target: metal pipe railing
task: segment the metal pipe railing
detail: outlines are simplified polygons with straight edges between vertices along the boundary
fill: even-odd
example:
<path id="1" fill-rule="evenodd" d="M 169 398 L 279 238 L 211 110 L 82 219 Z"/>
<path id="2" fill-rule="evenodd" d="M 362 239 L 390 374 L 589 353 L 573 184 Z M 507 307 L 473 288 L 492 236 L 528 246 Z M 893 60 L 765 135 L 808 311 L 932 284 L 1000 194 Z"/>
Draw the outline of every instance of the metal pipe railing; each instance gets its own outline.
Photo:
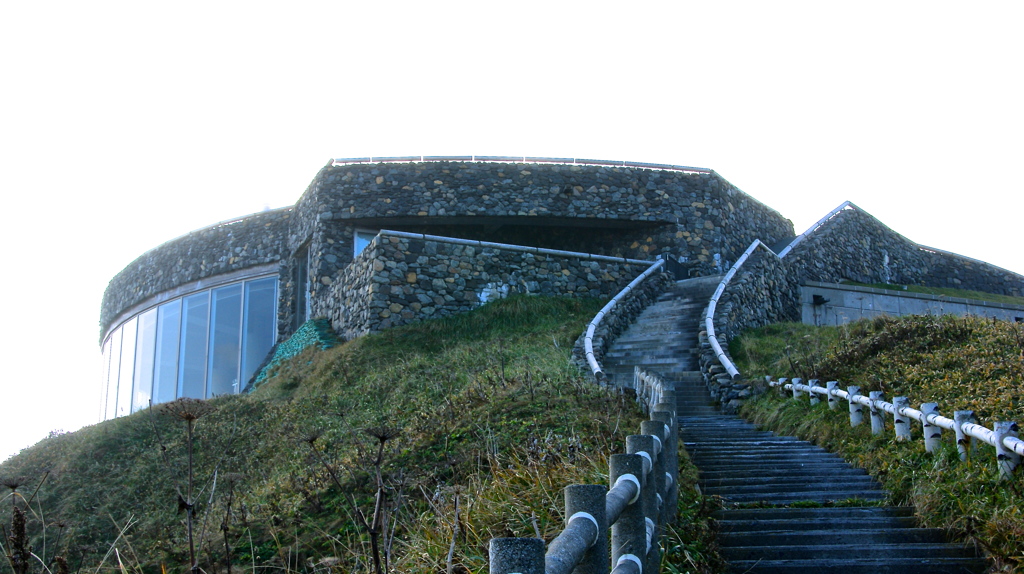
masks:
<path id="1" fill-rule="evenodd" d="M 611 566 L 611 574 L 639 574 L 658 571 L 661 555 L 658 537 L 665 524 L 673 520 L 678 493 L 678 426 L 675 407 L 676 401 L 674 388 L 659 376 L 636 368 L 634 372 L 638 398 L 652 419 L 641 423 L 641 434 L 628 436 L 626 442 L 627 454 L 612 454 L 609 460 L 609 487 L 601 485 L 572 485 L 565 488 L 565 528 L 551 541 L 546 550 L 542 539 L 494 538 L 489 543 L 490 574 L 608 574 Z"/>
<path id="2" fill-rule="evenodd" d="M 711 169 L 698 167 L 642 162 L 611 160 L 571 158 L 554 158 L 523 156 L 487 156 L 466 155 L 462 156 L 376 156 L 353 158 L 333 158 L 330 163 L 332 166 L 358 164 L 391 163 L 452 162 L 489 162 L 512 163 L 538 163 L 603 166 L 690 172 L 695 173 L 714 173 Z"/>
<path id="3" fill-rule="evenodd" d="M 562 257 L 571 257 L 586 260 L 642 265 L 651 265 L 652 261 L 608 256 L 535 247 L 465 239 L 390 230 L 382 230 L 377 234 L 380 236 L 422 240 L 484 248 L 501 249 L 501 250 Z"/>
<path id="4" fill-rule="evenodd" d="M 632 281 L 621 291 L 616 295 L 599 311 L 588 325 L 584 338 L 584 348 L 586 359 L 597 381 L 601 382 L 604 377 L 603 370 L 594 353 L 593 342 L 596 330 L 605 316 L 609 314 L 614 307 L 634 290 L 637 286 L 663 266 L 665 261 L 659 259 Z M 646 261 L 642 263 L 648 264 L 652 262 Z M 635 260 L 626 260 L 630 262 Z"/>
<path id="5" fill-rule="evenodd" d="M 740 376 L 739 371 L 725 353 L 715 334 L 714 322 L 713 318 L 718 302 L 729 283 L 752 253 L 760 246 L 774 254 L 769 247 L 756 238 L 733 265 L 719 284 L 709 302 L 704 320 L 704 325 L 708 340 L 711 345 L 718 360 L 734 380 Z"/>
<path id="6" fill-rule="evenodd" d="M 825 388 L 817 385 L 818 380 L 811 380 L 805 385 L 800 378 L 772 380 L 771 376 L 765 376 L 768 386 L 778 387 L 784 392 L 790 390 L 795 398 L 800 398 L 804 392 L 809 393 L 814 402 L 819 394 L 828 398 L 830 409 L 838 409 L 838 403 L 832 399 L 843 399 L 849 403 L 851 426 L 857 426 L 863 422 L 863 410 L 856 407 L 867 406 L 872 414 L 872 434 L 884 433 L 883 412 L 892 415 L 897 440 L 910 440 L 909 420 L 921 422 L 926 452 L 935 452 L 941 443 L 942 430 L 953 430 L 961 460 L 967 460 L 974 448 L 974 440 L 969 450 L 965 438 L 971 438 L 995 447 L 1000 478 L 1004 480 L 1009 479 L 1024 454 L 1024 440 L 1018 438 L 1019 428 L 1016 422 L 1010 421 L 995 422 L 993 430 L 978 424 L 974 420 L 973 411 L 956 411 L 953 419 L 940 415 L 936 403 L 922 403 L 919 409 L 911 408 L 907 397 L 895 397 L 892 402 L 885 401 L 882 393 L 875 391 L 866 396 L 859 393 L 859 387 L 852 386 L 846 391 L 839 389 L 837 381 L 829 381 Z"/>

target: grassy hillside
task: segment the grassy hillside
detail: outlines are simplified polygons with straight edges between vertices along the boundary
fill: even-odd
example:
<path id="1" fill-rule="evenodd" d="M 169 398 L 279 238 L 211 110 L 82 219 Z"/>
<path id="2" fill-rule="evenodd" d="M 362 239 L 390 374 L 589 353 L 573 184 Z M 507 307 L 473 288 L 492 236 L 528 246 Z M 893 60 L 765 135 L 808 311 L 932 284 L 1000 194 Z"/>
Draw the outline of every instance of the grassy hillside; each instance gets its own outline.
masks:
<path id="1" fill-rule="evenodd" d="M 778 324 L 748 332 L 733 341 L 729 348 L 741 371 L 752 377 L 766 375 L 838 380 L 842 386 L 859 385 L 862 393 L 880 389 L 888 399 L 906 395 L 915 407 L 923 402 L 938 402 L 941 414 L 951 417 L 954 410 L 974 410 L 980 423 L 990 427 L 997 420 L 1024 421 L 1024 325 L 974 318 L 910 316 L 899 318 L 881 318 L 840 327 L 816 328 L 798 324 Z M 867 424 L 851 429 L 847 410 L 830 411 L 824 403 L 814 407 L 770 391 L 745 407 L 745 415 L 771 428 L 809 438 L 859 464 L 883 482 L 897 504 L 914 504 L 926 525 L 951 528 L 958 537 L 975 542 L 993 556 L 1002 571 L 1024 571 L 1024 468 L 1009 482 L 998 482 L 994 449 L 985 445 L 969 462 L 960 463 L 951 432 L 943 432 L 943 449 L 934 456 L 925 454 L 920 425 L 913 426 L 913 442 L 895 443 L 890 416 L 884 436 L 873 437 Z"/>
<path id="2" fill-rule="evenodd" d="M 468 314 L 394 329 L 325 350 L 310 350 L 282 364 L 254 393 L 193 404 L 165 406 L 47 439 L 0 465 L 0 484 L 15 485 L 20 508 L 31 498 L 28 526 L 36 552 L 56 572 L 55 553 L 65 556 L 71 570 L 186 571 L 190 549 L 175 484 L 197 505 L 193 533 L 203 571 L 226 572 L 228 555 L 235 570 L 372 572 L 375 542 L 382 561 L 401 572 L 486 572 L 487 541 L 493 536 L 552 536 L 560 530 L 563 486 L 574 483 L 605 483 L 608 453 L 624 452 L 624 436 L 637 433 L 642 416 L 633 400 L 590 385 L 568 361 L 572 344 L 602 302 L 520 296 L 492 303 Z M 700 524 L 678 529 L 697 542 L 671 541 L 681 562 L 701 561 L 709 532 Z M 195 416 L 195 496 L 187 495 L 186 420 Z M 689 491 L 680 498 L 688 517 L 699 514 L 701 502 Z M 11 525 L 12 500 L 0 502 L 0 524 Z M 381 497 L 379 521 L 373 519 L 378 493 Z M 11 570 L 0 558 L 0 573 Z M 42 571 L 36 562 L 28 572 Z"/>

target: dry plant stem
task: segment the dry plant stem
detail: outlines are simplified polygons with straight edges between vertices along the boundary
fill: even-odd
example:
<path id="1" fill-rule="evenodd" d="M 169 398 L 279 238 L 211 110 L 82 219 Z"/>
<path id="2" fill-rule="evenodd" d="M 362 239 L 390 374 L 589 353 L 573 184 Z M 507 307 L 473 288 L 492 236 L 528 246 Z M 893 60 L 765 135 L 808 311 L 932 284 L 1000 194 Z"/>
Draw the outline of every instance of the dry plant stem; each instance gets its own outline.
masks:
<path id="1" fill-rule="evenodd" d="M 453 574 L 453 559 L 457 538 L 459 534 L 459 497 L 457 491 L 454 496 L 454 510 L 453 533 L 446 561 L 447 567 L 447 574 Z"/>
<path id="2" fill-rule="evenodd" d="M 193 486 L 193 420 L 186 420 L 187 436 L 188 473 L 187 498 L 185 502 L 187 532 L 189 544 L 190 562 L 190 568 L 193 574 L 198 574 L 199 569 L 196 556 L 193 532 L 193 517 L 194 505 L 192 500 Z"/>

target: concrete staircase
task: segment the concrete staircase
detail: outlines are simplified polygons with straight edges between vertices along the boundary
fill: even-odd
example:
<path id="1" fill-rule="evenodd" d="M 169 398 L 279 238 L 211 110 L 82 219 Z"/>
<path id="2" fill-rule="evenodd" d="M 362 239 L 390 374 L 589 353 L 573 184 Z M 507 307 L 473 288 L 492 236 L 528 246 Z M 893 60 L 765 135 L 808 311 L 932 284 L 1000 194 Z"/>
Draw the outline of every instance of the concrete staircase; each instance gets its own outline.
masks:
<path id="1" fill-rule="evenodd" d="M 721 280 L 719 275 L 678 281 L 654 303 L 647 307 L 632 325 L 611 344 L 602 361 L 602 366 L 611 383 L 618 386 L 629 385 L 632 380 L 634 366 L 641 366 L 669 378 L 698 369 L 698 331 L 700 315 Z"/>
<path id="2" fill-rule="evenodd" d="M 705 494 L 720 496 L 725 507 L 715 514 L 719 527 L 719 546 L 731 572 L 774 573 L 978 573 L 986 571 L 987 563 L 972 548 L 946 543 L 943 530 L 916 527 L 913 508 L 878 506 L 888 495 L 863 470 L 852 467 L 841 458 L 807 442 L 761 430 L 738 417 L 722 414 L 713 404 L 698 368 L 698 331 L 701 313 L 721 278 L 713 277 L 680 281 L 641 314 L 635 323 L 611 345 L 601 364 L 614 385 L 630 385 L 635 364 L 675 381 L 681 438 L 700 472 L 700 487 Z"/>
<path id="3" fill-rule="evenodd" d="M 760 430 L 736 416 L 719 414 L 708 406 L 711 398 L 698 376 L 678 379 L 677 390 L 681 439 L 700 472 L 700 486 L 704 494 L 721 496 L 725 508 L 716 512 L 721 555 L 729 562 L 729 572 L 774 573 L 836 572 L 851 573 L 982 573 L 988 565 L 972 548 L 946 543 L 944 530 L 931 528 L 917 528 L 912 507 L 868 506 L 885 500 L 887 493 L 861 469 L 854 468 L 839 457 L 805 441 Z M 843 506 L 806 507 L 809 505 L 843 502 Z"/>

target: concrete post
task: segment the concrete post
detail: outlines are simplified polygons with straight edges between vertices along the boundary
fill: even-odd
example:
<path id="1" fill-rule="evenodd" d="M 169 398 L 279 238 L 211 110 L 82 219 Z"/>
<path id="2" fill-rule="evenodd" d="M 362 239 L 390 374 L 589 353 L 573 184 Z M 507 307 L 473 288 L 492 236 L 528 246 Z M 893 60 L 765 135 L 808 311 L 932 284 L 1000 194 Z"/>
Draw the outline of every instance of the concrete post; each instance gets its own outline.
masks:
<path id="1" fill-rule="evenodd" d="M 802 378 L 793 378 L 791 382 L 792 386 L 792 395 L 794 399 L 799 398 L 803 395 L 803 391 L 798 390 L 797 386 L 802 383 Z"/>
<path id="2" fill-rule="evenodd" d="M 926 452 L 933 453 L 939 449 L 941 444 L 941 427 L 928 423 L 928 415 L 940 415 L 936 403 L 922 403 L 921 410 L 924 416 L 924 421 L 922 422 L 924 439 Z"/>
<path id="3" fill-rule="evenodd" d="M 605 506 L 606 487 L 599 485 L 572 485 L 564 488 L 565 506 L 565 529 L 550 545 L 545 560 L 545 572 L 567 574 L 608 574 L 609 555 Z"/>
<path id="4" fill-rule="evenodd" d="M 642 571 L 642 558 L 646 553 L 646 526 L 641 499 L 643 494 L 642 487 L 635 500 L 624 508 L 616 522 L 611 525 L 611 552 L 612 564 L 618 564 L 624 556 L 633 556 L 641 561 L 640 571 Z M 615 454 L 610 457 L 610 479 L 613 485 L 622 477 L 635 477 L 643 485 L 643 460 L 641 456 L 634 454 Z"/>
<path id="5" fill-rule="evenodd" d="M 961 461 L 966 461 L 974 451 L 975 441 L 972 436 L 969 441 L 967 436 L 962 429 L 963 424 L 974 423 L 974 414 L 972 410 L 954 411 L 954 417 L 955 425 L 954 430 L 956 437 L 957 448 L 960 456 Z"/>
<path id="6" fill-rule="evenodd" d="M 860 386 L 848 386 L 847 388 L 849 404 L 850 422 L 852 427 L 855 427 L 863 423 L 863 406 L 852 399 L 859 394 Z"/>
<path id="7" fill-rule="evenodd" d="M 831 393 L 837 389 L 838 385 L 838 381 L 829 381 L 826 383 L 826 387 L 829 392 L 827 399 L 828 406 L 830 410 L 837 410 L 839 407 L 839 398 L 831 394 Z"/>
<path id="8" fill-rule="evenodd" d="M 911 433 L 909 419 L 906 415 L 902 414 L 901 410 L 910 406 L 909 398 L 900 396 L 893 399 L 893 404 L 895 408 L 894 419 L 894 425 L 897 441 L 911 441 Z"/>
<path id="9" fill-rule="evenodd" d="M 819 395 L 813 391 L 809 391 L 810 398 L 809 401 L 810 405 L 813 406 L 819 404 L 820 400 Z M 820 380 L 817 379 L 812 379 L 808 381 L 808 385 L 812 387 L 816 386 Z"/>
<path id="10" fill-rule="evenodd" d="M 661 409 L 665 403 L 661 403 L 652 414 L 652 420 L 662 422 L 667 428 L 667 437 L 663 440 L 664 446 L 661 457 L 664 458 L 664 470 L 663 479 L 665 483 L 665 511 L 662 517 L 666 523 L 674 521 L 677 512 L 678 492 L 678 473 L 679 469 L 678 452 L 678 431 L 677 426 L 678 420 L 673 411 L 669 412 Z"/>
<path id="11" fill-rule="evenodd" d="M 545 574 L 545 547 L 543 539 L 533 538 L 492 538 L 489 545 L 489 574 Z"/>
<path id="12" fill-rule="evenodd" d="M 1013 472 L 1020 462 L 1020 456 L 1003 445 L 1003 439 L 1007 437 L 1012 437 L 1017 438 L 1019 429 L 1016 422 L 1006 421 L 1001 421 L 994 424 L 994 432 L 996 436 L 995 444 L 999 471 L 999 476 L 1001 481 L 1010 480 L 1013 476 Z"/>
<path id="13" fill-rule="evenodd" d="M 786 383 L 789 379 L 788 379 L 784 377 L 778 379 L 779 387 L 778 385 L 779 393 L 784 395 L 786 391 L 784 387 Z"/>
<path id="14" fill-rule="evenodd" d="M 869 408 L 870 412 L 871 430 L 872 434 L 882 434 L 884 430 L 884 419 L 882 413 L 876 406 L 876 401 L 883 401 L 884 397 L 884 393 L 880 391 L 871 391 L 869 395 L 871 403 Z"/>
<path id="15" fill-rule="evenodd" d="M 664 521 L 664 516 L 667 510 L 667 496 L 665 475 L 666 469 L 665 465 L 667 457 L 665 439 L 668 433 L 667 427 L 663 422 L 655 420 L 650 420 L 641 422 L 641 433 L 655 437 L 655 452 L 657 456 L 654 460 L 652 474 L 655 487 L 657 507 L 657 512 L 651 517 L 659 527 L 658 531 L 660 534 L 660 526 Z"/>
<path id="16" fill-rule="evenodd" d="M 654 485 L 654 479 L 651 473 L 655 457 L 654 437 L 647 435 L 628 435 L 626 439 L 627 454 L 641 454 L 645 459 L 643 463 L 645 471 L 644 488 L 641 498 L 641 504 L 645 520 L 645 529 L 648 533 L 645 537 L 645 547 L 642 556 L 644 574 L 656 573 L 660 563 L 660 554 L 654 551 L 658 542 L 652 538 L 654 530 L 652 526 L 657 515 L 656 491 Z"/>

